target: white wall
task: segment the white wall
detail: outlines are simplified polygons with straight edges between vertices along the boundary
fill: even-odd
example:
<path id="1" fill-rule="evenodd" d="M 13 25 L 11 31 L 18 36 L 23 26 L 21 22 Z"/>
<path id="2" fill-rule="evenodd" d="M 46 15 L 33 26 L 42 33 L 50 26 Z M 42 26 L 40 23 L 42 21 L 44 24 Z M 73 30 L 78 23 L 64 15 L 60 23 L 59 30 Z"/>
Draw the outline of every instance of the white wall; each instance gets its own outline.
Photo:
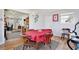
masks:
<path id="1" fill-rule="evenodd" d="M 32 29 L 43 29 L 45 26 L 44 22 L 45 24 L 44 19 L 44 18 L 42 14 L 38 14 L 39 16 L 38 20 L 35 24 L 35 20 L 34 17 L 36 14 L 37 13 L 33 14 L 30 14 L 29 17 L 30 22 L 29 23 L 29 28 Z"/>
<path id="2" fill-rule="evenodd" d="M 29 15 L 29 28 L 32 29 L 42 29 L 46 26 L 45 25 L 44 22 L 45 24 L 44 18 L 42 14 L 42 13 L 39 12 L 39 9 L 38 11 L 36 10 L 24 9 L 13 9 L 16 11 L 21 12 L 28 15 L 25 16 Z M 38 20 L 35 24 L 35 20 L 34 17 L 37 13 L 39 16 Z M 8 15 L 8 14 L 7 13 L 7 15 Z M 9 16 L 10 16 L 10 15 L 9 14 Z"/>
<path id="3" fill-rule="evenodd" d="M 4 17 L 4 10 L 0 9 L 0 15 L 2 18 L 2 22 L 0 19 L 0 44 L 3 44 L 5 42 L 4 35 L 4 25 L 3 27 L 4 23 L 3 21 L 4 19 L 3 15 Z"/>
<path id="4" fill-rule="evenodd" d="M 59 36 L 61 35 L 62 29 L 63 28 L 70 28 L 72 31 L 74 28 L 75 23 L 79 20 L 78 18 L 79 16 L 79 10 L 73 10 L 75 9 L 69 10 L 49 10 L 45 9 L 47 10 L 24 10 L 25 11 L 19 10 L 26 13 L 28 12 L 26 11 L 29 11 L 29 16 L 30 20 L 29 18 L 30 22 L 29 25 L 31 30 L 32 29 L 37 29 L 50 28 L 53 30 L 54 35 Z M 66 13 L 67 12 L 74 12 L 73 16 L 74 16 L 71 23 L 61 23 L 60 20 L 60 18 L 58 22 L 53 22 L 52 19 L 52 15 L 56 13 L 58 13 L 60 15 L 62 13 Z M 40 15 L 39 16 L 38 22 L 36 24 L 34 21 L 34 15 L 36 14 Z"/>
<path id="5" fill-rule="evenodd" d="M 79 12 L 78 12 L 74 14 L 73 17 L 73 18 L 71 23 L 61 23 L 60 20 L 60 18 L 58 22 L 53 22 L 52 19 L 52 15 L 56 13 L 51 13 L 47 15 L 44 16 L 46 16 L 45 19 L 46 20 L 45 23 L 46 21 L 45 26 L 47 28 L 52 28 L 54 35 L 59 36 L 61 36 L 62 30 L 62 28 L 70 28 L 72 31 L 74 28 L 75 23 L 79 20 L 78 15 L 79 17 Z M 60 15 L 61 14 L 60 11 L 56 12 Z"/>
<path id="6" fill-rule="evenodd" d="M 39 19 L 37 23 L 34 23 L 34 16 L 33 15 L 37 14 L 37 12 L 30 15 L 30 22 L 29 25 L 30 23 L 30 28 L 33 29 L 45 29 L 43 28 L 48 29 L 48 28 L 52 29 L 54 35 L 59 36 L 61 36 L 62 30 L 62 28 L 70 28 L 72 32 L 73 29 L 74 31 L 74 26 L 75 24 L 79 19 L 78 20 L 79 11 L 69 10 L 58 10 L 55 12 L 50 12 L 52 13 L 49 12 L 45 13 L 47 12 L 43 13 L 45 12 L 40 13 L 42 12 L 38 12 L 39 15 Z M 58 13 L 60 15 L 62 13 L 68 13 L 69 12 L 74 12 L 73 16 L 72 14 L 73 18 L 71 23 L 62 23 L 60 22 L 60 18 L 59 16 L 59 21 L 57 22 L 53 22 L 52 19 L 52 15 Z M 41 11 L 42 11 L 42 10 L 41 9 Z"/>

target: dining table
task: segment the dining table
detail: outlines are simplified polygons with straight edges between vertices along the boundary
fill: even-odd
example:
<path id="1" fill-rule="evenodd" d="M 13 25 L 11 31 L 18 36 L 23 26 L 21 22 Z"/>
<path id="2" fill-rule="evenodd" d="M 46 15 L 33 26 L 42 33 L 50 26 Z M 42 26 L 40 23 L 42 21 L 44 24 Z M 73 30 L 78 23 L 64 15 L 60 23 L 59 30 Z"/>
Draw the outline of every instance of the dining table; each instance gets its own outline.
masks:
<path id="1" fill-rule="evenodd" d="M 48 31 L 41 31 L 37 30 L 39 31 L 31 30 L 33 31 L 29 31 L 25 32 L 25 34 L 27 37 L 30 36 L 32 41 L 40 42 L 44 42 L 46 39 L 45 35 L 48 34 L 49 34 L 50 31 L 46 30 Z"/>
<path id="2" fill-rule="evenodd" d="M 46 41 L 46 36 L 45 35 L 50 33 L 50 31 L 48 30 L 33 30 L 25 32 L 25 34 L 28 38 L 30 35 L 31 39 L 29 40 L 34 41 L 37 43 L 43 42 L 44 44 Z"/>

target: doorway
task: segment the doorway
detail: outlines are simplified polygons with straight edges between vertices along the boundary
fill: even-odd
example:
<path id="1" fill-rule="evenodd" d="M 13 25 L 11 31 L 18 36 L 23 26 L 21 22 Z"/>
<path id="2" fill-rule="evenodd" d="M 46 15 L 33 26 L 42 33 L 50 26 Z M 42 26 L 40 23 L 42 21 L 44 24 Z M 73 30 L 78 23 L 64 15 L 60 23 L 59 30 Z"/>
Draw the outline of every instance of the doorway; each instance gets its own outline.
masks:
<path id="1" fill-rule="evenodd" d="M 29 28 L 29 15 L 28 14 L 16 11 L 15 10 L 5 9 L 4 12 L 4 21 L 6 24 L 5 23 L 6 27 L 3 27 L 7 29 L 4 31 L 4 34 L 7 34 L 5 35 L 4 36 L 6 40 L 11 40 L 16 39 L 21 37 L 22 29 L 23 28 L 25 28 L 27 31 Z"/>

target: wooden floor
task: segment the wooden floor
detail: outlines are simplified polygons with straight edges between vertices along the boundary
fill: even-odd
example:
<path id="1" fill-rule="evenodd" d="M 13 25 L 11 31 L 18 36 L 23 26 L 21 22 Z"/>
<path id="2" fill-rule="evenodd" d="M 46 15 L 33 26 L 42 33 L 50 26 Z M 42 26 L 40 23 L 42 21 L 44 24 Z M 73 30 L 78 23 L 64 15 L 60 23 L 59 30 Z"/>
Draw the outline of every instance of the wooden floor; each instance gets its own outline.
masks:
<path id="1" fill-rule="evenodd" d="M 15 38 L 17 39 L 12 39 L 5 42 L 7 43 L 0 45 L 0 50 L 13 50 L 17 47 L 24 44 L 24 41 L 20 38 Z M 59 44 L 57 48 L 55 49 L 58 50 L 70 50 L 68 47 L 66 41 L 67 43 L 67 39 L 61 40 L 61 38 L 59 37 L 54 36 L 53 38 L 52 36 L 52 40 L 59 42 Z M 73 47 L 75 46 L 73 45 L 72 43 Z"/>
<path id="2" fill-rule="evenodd" d="M 23 43 L 24 43 L 22 39 L 18 38 L 14 39 L 8 40 L 5 42 L 5 44 L 0 45 L 0 50 L 13 50 L 17 47 L 21 45 L 23 45 Z"/>

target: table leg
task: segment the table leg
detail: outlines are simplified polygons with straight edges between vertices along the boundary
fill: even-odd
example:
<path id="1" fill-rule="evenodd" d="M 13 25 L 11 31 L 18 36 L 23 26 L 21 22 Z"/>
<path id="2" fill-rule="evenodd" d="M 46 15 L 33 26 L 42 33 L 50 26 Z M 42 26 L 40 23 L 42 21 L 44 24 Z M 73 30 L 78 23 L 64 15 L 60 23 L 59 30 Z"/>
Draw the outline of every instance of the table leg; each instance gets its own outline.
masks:
<path id="1" fill-rule="evenodd" d="M 51 44 L 49 43 L 45 43 L 45 47 L 51 49 Z"/>
<path id="2" fill-rule="evenodd" d="M 32 46 L 36 49 L 39 49 L 39 42 L 36 42 L 35 46 Z"/>

